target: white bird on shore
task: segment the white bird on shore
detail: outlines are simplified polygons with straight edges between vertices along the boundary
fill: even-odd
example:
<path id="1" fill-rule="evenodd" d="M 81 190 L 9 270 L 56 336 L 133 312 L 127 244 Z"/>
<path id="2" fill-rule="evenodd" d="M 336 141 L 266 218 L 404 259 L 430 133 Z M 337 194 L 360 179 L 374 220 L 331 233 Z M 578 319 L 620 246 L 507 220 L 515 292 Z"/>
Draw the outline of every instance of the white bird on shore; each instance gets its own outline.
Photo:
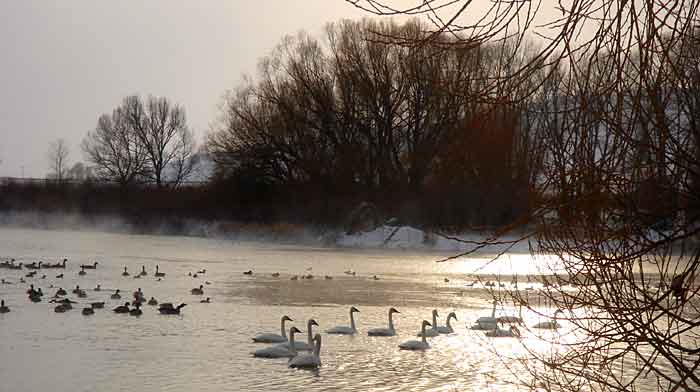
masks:
<path id="1" fill-rule="evenodd" d="M 388 328 L 376 328 L 368 330 L 368 336 L 395 336 L 396 332 L 394 326 L 392 317 L 393 313 L 401 313 L 393 307 L 388 310 Z"/>
<path id="2" fill-rule="evenodd" d="M 433 326 L 427 321 L 423 319 L 421 329 L 422 340 L 418 341 L 419 340 L 411 340 L 404 342 L 399 345 L 399 348 L 405 350 L 425 350 L 431 348 L 427 341 L 425 332 L 427 326 Z"/>
<path id="3" fill-rule="evenodd" d="M 325 332 L 331 334 L 337 334 L 352 335 L 357 332 L 354 317 L 354 312 L 360 312 L 356 307 L 352 306 L 350 309 L 350 326 L 337 326 L 330 329 Z"/>
<path id="4" fill-rule="evenodd" d="M 281 330 L 280 334 L 266 333 L 260 334 L 252 338 L 254 342 L 259 343 L 279 343 L 286 342 L 288 339 L 286 335 L 285 326 L 285 321 L 293 321 L 292 319 L 285 315 L 281 319 Z"/>

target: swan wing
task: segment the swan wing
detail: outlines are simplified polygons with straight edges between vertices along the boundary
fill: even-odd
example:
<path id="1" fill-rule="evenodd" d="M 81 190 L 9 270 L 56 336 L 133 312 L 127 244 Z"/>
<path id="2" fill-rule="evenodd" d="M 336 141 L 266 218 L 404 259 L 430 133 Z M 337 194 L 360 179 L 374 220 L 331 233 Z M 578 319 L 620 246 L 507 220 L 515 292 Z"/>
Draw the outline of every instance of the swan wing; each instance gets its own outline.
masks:
<path id="1" fill-rule="evenodd" d="M 275 346 L 273 347 L 269 347 L 262 349 L 256 350 L 253 354 L 254 357 L 265 358 L 273 358 L 294 357 L 293 353 L 288 350 L 288 349 L 281 346 Z"/>
<path id="2" fill-rule="evenodd" d="M 395 331 L 391 329 L 387 328 L 376 328 L 368 330 L 368 336 L 393 336 L 395 335 Z"/>
<path id="3" fill-rule="evenodd" d="M 337 326 L 327 330 L 326 333 L 331 334 L 344 334 L 348 335 L 356 333 L 355 332 L 352 328 L 345 326 Z"/>
<path id="4" fill-rule="evenodd" d="M 277 334 L 267 333 L 263 334 L 260 334 L 252 338 L 254 342 L 259 343 L 282 343 L 287 341 L 287 338 Z"/>

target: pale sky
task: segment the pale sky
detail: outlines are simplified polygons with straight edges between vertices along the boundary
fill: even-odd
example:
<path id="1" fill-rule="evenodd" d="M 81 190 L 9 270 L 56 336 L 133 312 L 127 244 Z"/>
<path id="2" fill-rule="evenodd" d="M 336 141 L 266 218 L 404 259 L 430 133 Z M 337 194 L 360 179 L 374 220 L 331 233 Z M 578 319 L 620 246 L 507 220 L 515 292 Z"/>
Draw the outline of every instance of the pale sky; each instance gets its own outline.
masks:
<path id="1" fill-rule="evenodd" d="M 321 32 L 325 23 L 343 18 L 359 18 L 365 15 L 341 0 L 224 0 L 220 1 L 142 0 L 97 1 L 93 0 L 2 0 L 0 7 L 0 176 L 21 176 L 23 166 L 25 176 L 44 177 L 48 171 L 46 153 L 50 141 L 63 136 L 69 143 L 71 163 L 84 160 L 79 144 L 86 132 L 94 128 L 100 114 L 110 112 L 126 96 L 132 94 L 167 96 L 185 107 L 189 124 L 200 140 L 217 115 L 217 106 L 226 90 L 236 87 L 243 74 L 255 74 L 257 61 L 270 52 L 283 36 L 303 29 L 315 35 Z"/>
<path id="2" fill-rule="evenodd" d="M 125 96 L 133 94 L 165 96 L 185 107 L 189 124 L 200 142 L 218 113 L 217 106 L 226 90 L 235 88 L 244 74 L 255 74 L 258 61 L 272 50 L 285 34 L 293 34 L 303 29 L 318 37 L 326 23 L 345 18 L 357 19 L 368 15 L 342 0 L 127 0 L 107 1 L 85 0 L 0 0 L 0 176 L 44 177 L 48 171 L 47 152 L 49 143 L 58 138 L 66 138 L 70 149 L 69 164 L 85 160 L 79 145 L 86 133 L 94 128 L 100 114 L 111 112 Z M 412 3 L 416 0 L 394 0 Z"/>

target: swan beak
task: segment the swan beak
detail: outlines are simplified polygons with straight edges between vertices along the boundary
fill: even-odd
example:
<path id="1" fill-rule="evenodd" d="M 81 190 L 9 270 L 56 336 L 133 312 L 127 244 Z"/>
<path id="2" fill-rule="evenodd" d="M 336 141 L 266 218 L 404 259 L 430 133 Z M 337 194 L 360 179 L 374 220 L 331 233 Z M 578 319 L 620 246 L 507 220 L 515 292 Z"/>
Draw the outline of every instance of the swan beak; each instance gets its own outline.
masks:
<path id="1" fill-rule="evenodd" d="M 283 318 L 283 320 L 289 321 L 293 321 L 291 318 L 285 315 Z"/>
<path id="2" fill-rule="evenodd" d="M 311 321 L 310 319 L 310 325 L 312 325 L 319 326 L 319 325 L 316 321 L 312 319 Z"/>

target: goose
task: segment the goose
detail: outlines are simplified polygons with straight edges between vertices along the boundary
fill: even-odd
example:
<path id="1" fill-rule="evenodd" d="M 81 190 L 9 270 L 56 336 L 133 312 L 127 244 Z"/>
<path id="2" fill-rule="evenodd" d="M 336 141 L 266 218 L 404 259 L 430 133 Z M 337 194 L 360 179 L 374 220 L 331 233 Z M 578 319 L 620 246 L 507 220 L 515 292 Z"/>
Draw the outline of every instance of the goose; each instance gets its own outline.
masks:
<path id="1" fill-rule="evenodd" d="M 437 325 L 438 312 L 435 308 L 432 312 L 432 325 L 431 329 L 427 330 L 423 329 L 416 335 L 419 337 L 423 336 L 430 337 L 434 337 L 439 335 L 440 333 L 437 328 L 438 324 Z"/>
<path id="2" fill-rule="evenodd" d="M 422 340 L 418 341 L 419 340 L 412 340 L 406 341 L 400 344 L 399 343 L 399 348 L 405 350 L 425 350 L 430 348 L 430 346 L 426 339 L 426 326 L 433 326 L 427 321 L 423 319 L 421 329 Z"/>
<path id="3" fill-rule="evenodd" d="M 313 348 L 313 341 L 312 326 L 318 326 L 318 323 L 313 319 L 309 319 L 307 323 L 307 342 L 300 341 L 296 341 L 292 342 L 291 338 L 289 342 L 283 343 L 276 345 L 277 346 L 288 348 L 293 344 L 294 345 L 294 349 L 298 351 L 311 351 Z"/>
<path id="4" fill-rule="evenodd" d="M 200 301 L 200 303 L 210 303 L 210 297 L 207 297 L 207 298 Z"/>
<path id="5" fill-rule="evenodd" d="M 198 278 L 198 274 L 196 273 L 192 275 L 191 274 L 192 278 L 196 278 L 194 279 Z"/>
<path id="6" fill-rule="evenodd" d="M 1 285 L 2 284 L 6 284 L 8 285 L 13 284 L 12 282 L 8 281 L 7 282 L 4 278 L 0 280 Z"/>
<path id="7" fill-rule="evenodd" d="M 251 275 L 253 274 L 252 270 L 249 270 L 242 273 L 245 275 Z"/>
<path id="8" fill-rule="evenodd" d="M 128 271 L 127 272 L 127 268 L 125 265 L 124 270 L 124 272 L 120 275 L 124 276 L 128 276 L 130 275 Z"/>
<path id="9" fill-rule="evenodd" d="M 280 275 L 280 273 L 276 272 L 274 273 L 272 273 L 271 276 L 274 277 L 279 277 Z"/>
<path id="10" fill-rule="evenodd" d="M 145 266 L 142 266 L 142 270 L 139 275 L 142 276 L 147 276 L 147 273 L 145 269 Z"/>
<path id="11" fill-rule="evenodd" d="M 94 314 L 94 309 L 91 307 L 86 307 L 82 309 L 82 314 L 85 315 L 90 315 Z"/>
<path id="12" fill-rule="evenodd" d="M 544 329 L 557 329 L 561 327 L 561 323 L 560 325 L 556 320 L 558 313 L 563 313 L 563 311 L 561 310 L 557 310 L 554 315 L 553 320 L 546 321 L 540 322 L 532 326 L 534 327 L 531 328 Z"/>
<path id="13" fill-rule="evenodd" d="M 154 276 L 157 277 L 164 277 L 166 274 L 162 272 L 159 271 L 159 267 L 160 266 L 156 265 L 156 271 Z"/>
<path id="14" fill-rule="evenodd" d="M 315 345 L 312 353 L 310 354 L 299 355 L 293 358 L 289 361 L 288 366 L 292 368 L 318 368 L 321 364 L 320 357 L 321 339 L 322 341 L 321 335 L 317 333 L 314 337 Z"/>
<path id="15" fill-rule="evenodd" d="M 206 273 L 206 269 L 203 269 L 197 272 L 197 273 L 201 274 L 205 274 Z"/>
<path id="16" fill-rule="evenodd" d="M 65 299 L 58 300 L 54 299 L 50 301 L 50 303 L 69 304 L 76 304 L 78 303 L 67 298 L 63 298 Z"/>
<path id="17" fill-rule="evenodd" d="M 447 317 L 446 322 L 446 326 L 439 326 L 436 328 L 440 334 L 449 334 L 454 332 L 454 330 L 450 323 L 450 321 L 453 317 L 456 321 L 458 321 L 457 317 L 455 313 L 456 312 L 450 312 Z"/>
<path id="18" fill-rule="evenodd" d="M 101 291 L 101 287 L 99 283 L 93 290 L 96 291 Z"/>
<path id="19" fill-rule="evenodd" d="M 350 327 L 344 326 L 337 326 L 330 329 L 325 332 L 331 334 L 335 334 L 352 335 L 357 332 L 354 317 L 354 312 L 360 312 L 356 307 L 352 306 L 350 309 Z"/>
<path id="20" fill-rule="evenodd" d="M 63 288 L 59 288 L 54 296 L 55 297 L 63 296 L 67 295 L 67 293 Z"/>
<path id="21" fill-rule="evenodd" d="M 127 302 L 123 305 L 121 305 L 113 309 L 114 312 L 117 313 L 129 313 L 130 309 L 129 308 L 129 302 Z"/>
<path id="22" fill-rule="evenodd" d="M 54 311 L 57 313 L 63 313 L 67 311 L 68 310 L 72 309 L 72 305 L 69 303 L 62 303 L 54 308 Z"/>
<path id="23" fill-rule="evenodd" d="M 158 305 L 158 301 L 153 297 L 151 297 L 147 303 L 149 305 L 153 306 Z"/>
<path id="24" fill-rule="evenodd" d="M 376 328 L 368 330 L 368 336 L 395 336 L 396 333 L 395 330 L 392 317 L 393 313 L 401 313 L 393 307 L 391 307 L 388 312 L 388 328 Z"/>
<path id="25" fill-rule="evenodd" d="M 96 269 L 98 263 L 96 260 L 93 264 L 81 265 L 80 267 L 83 269 Z"/>
<path id="26" fill-rule="evenodd" d="M 273 358 L 294 357 L 298 354 L 295 345 L 294 334 L 303 332 L 293 326 L 289 331 L 289 341 L 287 345 L 282 344 L 257 350 L 253 354 L 254 357 L 267 358 Z"/>
<path id="27" fill-rule="evenodd" d="M 99 309 L 104 308 L 104 306 L 105 302 L 93 302 L 90 304 L 93 309 Z"/>
<path id="28" fill-rule="evenodd" d="M 520 337 L 520 333 L 518 329 L 514 326 L 511 325 L 509 329 L 497 328 L 494 329 L 486 332 L 485 335 L 488 337 Z"/>
<path id="29" fill-rule="evenodd" d="M 115 293 L 110 296 L 111 299 L 121 299 L 120 290 L 118 289 L 116 289 Z"/>
<path id="30" fill-rule="evenodd" d="M 286 342 L 288 339 L 286 335 L 285 326 L 285 321 L 294 321 L 286 315 L 281 318 L 281 331 L 280 335 L 269 333 L 260 334 L 252 338 L 253 341 L 257 343 L 279 343 Z"/>
<path id="31" fill-rule="evenodd" d="M 62 273 L 58 275 L 57 274 L 55 278 L 58 279 L 62 279 L 64 276 L 64 274 Z"/>
<path id="32" fill-rule="evenodd" d="M 78 294 L 81 290 L 79 286 L 80 285 L 76 285 L 76 289 L 75 287 L 72 291 L 73 294 Z"/>
<path id="33" fill-rule="evenodd" d="M 35 276 L 37 272 L 35 271 L 33 271 L 28 273 L 24 276 L 27 278 L 31 278 Z"/>
<path id="34" fill-rule="evenodd" d="M 81 269 L 82 270 L 78 272 L 78 275 L 82 276 L 86 275 L 86 272 L 83 266 Z"/>
<path id="35" fill-rule="evenodd" d="M 5 301 L 3 300 L 1 300 L 0 303 L 0 313 L 6 313 L 10 312 L 10 308 L 5 305 Z"/>
<path id="36" fill-rule="evenodd" d="M 294 281 L 299 279 L 300 278 L 296 275 L 293 276 L 289 279 Z"/>
<path id="37" fill-rule="evenodd" d="M 180 310 L 187 304 L 182 303 L 176 307 L 173 307 L 173 305 L 169 303 L 165 303 L 160 306 L 158 310 L 162 314 L 172 315 L 176 314 L 180 314 Z M 166 306 L 166 305 L 170 305 L 171 306 Z"/>
<path id="38" fill-rule="evenodd" d="M 200 285 L 199 288 L 195 288 L 191 289 L 191 294 L 196 295 L 203 295 L 203 285 Z"/>
<path id="39" fill-rule="evenodd" d="M 134 308 L 129 311 L 129 314 L 132 316 L 140 316 L 142 315 L 142 311 L 140 309 L 140 304 L 138 303 L 136 303 Z"/>

